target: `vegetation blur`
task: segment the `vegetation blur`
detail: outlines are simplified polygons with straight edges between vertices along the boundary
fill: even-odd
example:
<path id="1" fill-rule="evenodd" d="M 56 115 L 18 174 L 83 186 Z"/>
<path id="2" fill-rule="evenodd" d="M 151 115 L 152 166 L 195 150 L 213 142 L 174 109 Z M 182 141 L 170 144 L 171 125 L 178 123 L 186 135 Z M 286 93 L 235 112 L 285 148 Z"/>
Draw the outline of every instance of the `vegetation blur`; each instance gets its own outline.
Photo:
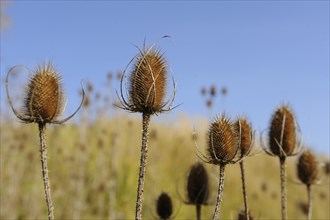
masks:
<path id="1" fill-rule="evenodd" d="M 137 195 L 136 186 L 139 170 L 138 164 L 140 155 L 141 133 L 141 119 L 139 114 L 129 114 L 113 106 L 118 102 L 115 89 L 120 82 L 122 74 L 119 70 L 117 73 L 111 72 L 104 76 L 105 88 L 95 88 L 91 81 L 85 82 L 85 100 L 81 109 L 72 121 L 60 126 L 49 126 L 47 131 L 48 165 L 55 217 L 59 219 L 134 219 L 134 209 Z M 163 121 L 160 115 L 150 122 L 149 133 L 149 153 L 147 170 L 148 174 L 145 178 L 143 219 L 162 219 L 167 217 L 177 219 L 196 219 L 196 207 L 203 206 L 200 219 L 210 219 L 214 213 L 219 179 L 219 167 L 201 161 L 196 150 L 196 144 L 202 153 L 207 154 L 209 118 L 196 118 L 192 119 L 185 115 L 180 115 Z M 19 123 L 8 106 L 1 106 L 1 140 L 0 219 L 43 219 L 47 218 L 42 177 L 40 170 L 40 151 L 36 125 Z M 277 157 L 270 157 L 261 150 L 257 153 L 244 158 L 245 183 L 250 219 L 281 219 L 281 191 L 279 163 Z M 286 158 L 286 167 L 287 215 L 288 219 L 306 219 L 309 212 L 308 197 L 305 183 L 300 183 L 298 173 L 308 172 L 303 170 L 297 171 L 297 167 L 299 155 Z M 241 171 L 239 163 L 226 167 L 226 179 L 224 183 L 223 200 L 221 207 L 220 219 L 244 219 L 244 199 L 242 195 Z M 314 155 L 318 165 L 318 183 L 313 183 L 313 206 L 312 219 L 329 219 L 330 187 L 329 158 L 321 155 Z M 206 182 L 208 189 L 203 192 L 203 198 L 191 199 L 194 192 L 188 187 L 192 167 L 201 162 L 207 171 Z M 11 81 L 12 95 L 15 105 L 21 101 L 19 96 L 14 93 L 22 88 L 15 88 L 15 73 Z M 163 201 L 170 201 L 170 205 L 165 205 L 165 210 L 160 210 L 160 195 L 165 192 L 167 197 Z M 217 89 L 215 85 L 210 91 L 221 91 L 223 103 L 228 90 L 225 86 Z M 254 148 L 261 149 L 259 141 L 260 131 L 255 132 Z M 220 114 L 217 109 L 212 109 L 212 115 Z M 214 95 L 210 94 L 214 103 L 219 96 Z M 200 99 L 208 95 L 202 92 Z M 230 109 L 226 109 L 226 113 L 230 115 Z M 206 108 L 212 108 L 206 102 Z"/>

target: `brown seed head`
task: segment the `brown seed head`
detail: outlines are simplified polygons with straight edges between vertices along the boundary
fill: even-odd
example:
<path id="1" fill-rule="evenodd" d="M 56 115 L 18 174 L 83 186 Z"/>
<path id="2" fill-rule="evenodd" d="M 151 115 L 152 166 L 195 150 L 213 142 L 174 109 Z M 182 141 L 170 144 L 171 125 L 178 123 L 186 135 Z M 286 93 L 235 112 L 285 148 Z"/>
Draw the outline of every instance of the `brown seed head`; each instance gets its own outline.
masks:
<path id="1" fill-rule="evenodd" d="M 239 147 L 240 153 L 240 157 L 242 158 L 248 155 L 252 146 L 252 139 L 253 133 L 251 124 L 244 118 L 239 118 L 235 123 L 235 125 L 236 131 L 239 137 L 240 143 Z"/>
<path id="2" fill-rule="evenodd" d="M 296 126 L 294 114 L 288 106 L 282 106 L 276 110 L 272 117 L 271 122 L 269 133 L 269 144 L 271 152 L 276 155 L 282 157 L 289 156 L 293 154 L 296 144 Z M 281 148 L 283 149 L 284 153 L 282 152 Z"/>
<path id="3" fill-rule="evenodd" d="M 23 113 L 25 117 L 34 119 L 35 122 L 42 123 L 50 123 L 63 113 L 64 107 L 64 95 L 62 87 L 61 78 L 58 72 L 56 72 L 51 64 L 47 63 L 38 67 L 33 75 L 30 79 L 27 88 L 27 93 L 24 104 L 23 109 Z"/>
<path id="4" fill-rule="evenodd" d="M 235 128 L 235 124 L 230 121 L 231 120 L 224 116 L 219 117 L 215 119 L 215 120 L 210 126 L 208 134 L 208 146 L 207 150 L 210 161 L 209 162 L 213 164 L 226 164 L 232 162 L 237 153 L 239 140 L 238 141 L 238 136 Z"/>
<path id="5" fill-rule="evenodd" d="M 307 185 L 311 185 L 315 183 L 317 181 L 318 173 L 318 164 L 315 157 L 310 151 L 306 150 L 300 156 L 298 160 L 297 167 L 297 174 L 301 182 Z"/>
<path id="6" fill-rule="evenodd" d="M 157 204 L 157 212 L 158 216 L 162 219 L 169 219 L 171 216 L 173 211 L 171 198 L 169 196 L 167 193 L 163 193 L 158 197 Z"/>
<path id="7" fill-rule="evenodd" d="M 144 48 L 136 58 L 129 80 L 130 84 L 129 94 L 131 103 L 134 107 L 134 111 L 139 112 L 153 114 L 161 111 L 164 106 L 164 101 L 166 94 L 166 88 L 168 75 L 167 70 L 167 63 L 163 55 L 160 50 L 150 47 L 152 48 Z"/>
<path id="8" fill-rule="evenodd" d="M 247 218 L 244 210 L 241 210 L 238 214 L 238 215 L 237 219 L 240 220 L 246 220 Z M 253 220 L 253 218 L 250 212 L 248 212 L 249 218 L 251 220 Z"/>
<path id="9" fill-rule="evenodd" d="M 209 181 L 207 172 L 203 165 L 201 163 L 197 162 L 197 163 L 191 166 L 188 176 L 187 181 L 187 189 L 188 202 L 189 204 L 200 205 L 206 205 L 208 201 L 209 193 Z"/>
<path id="10" fill-rule="evenodd" d="M 212 85 L 210 89 L 210 94 L 212 97 L 216 96 L 217 92 L 217 90 L 215 85 Z"/>

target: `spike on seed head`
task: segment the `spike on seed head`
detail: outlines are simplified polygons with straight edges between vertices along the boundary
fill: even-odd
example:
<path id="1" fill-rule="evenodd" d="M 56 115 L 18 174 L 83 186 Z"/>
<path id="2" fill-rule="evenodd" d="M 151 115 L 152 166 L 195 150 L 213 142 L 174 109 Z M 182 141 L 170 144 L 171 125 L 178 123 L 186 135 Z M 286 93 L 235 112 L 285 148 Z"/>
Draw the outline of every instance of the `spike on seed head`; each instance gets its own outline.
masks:
<path id="1" fill-rule="evenodd" d="M 300 156 L 298 160 L 297 167 L 297 173 L 299 178 L 301 182 L 307 185 L 309 185 L 313 184 L 317 181 L 318 173 L 318 164 L 314 155 L 308 150 L 305 150 Z"/>
<path id="2" fill-rule="evenodd" d="M 294 114 L 288 106 L 282 106 L 276 110 L 272 117 L 271 122 L 269 133 L 269 143 L 271 152 L 279 157 L 283 157 L 292 155 L 294 151 L 296 144 L 296 124 Z"/>
<path id="3" fill-rule="evenodd" d="M 159 49 L 155 49 L 155 46 L 150 48 L 144 48 L 136 58 L 129 80 L 130 84 L 129 92 L 131 104 L 133 105 L 136 112 L 148 113 L 152 114 L 161 111 L 164 106 L 164 100 L 166 95 L 167 77 L 168 79 L 167 67 L 167 63 L 163 55 Z"/>
<path id="4" fill-rule="evenodd" d="M 239 142 L 240 144 L 239 149 L 240 147 L 240 154 L 241 158 L 245 157 L 249 153 L 252 146 L 252 141 L 253 133 L 251 125 L 246 118 L 239 118 L 235 123 L 235 128 L 240 140 Z"/>
<path id="5" fill-rule="evenodd" d="M 199 162 L 197 162 L 197 163 L 191 166 L 188 176 L 187 181 L 187 190 L 188 202 L 189 204 L 200 205 L 206 205 L 208 201 L 209 193 L 209 181 L 207 172 L 204 166 Z"/>
<path id="6" fill-rule="evenodd" d="M 167 193 L 163 193 L 158 197 L 157 204 L 157 212 L 158 216 L 162 219 L 169 219 L 171 217 L 172 213 L 172 203 L 171 199 Z"/>
<path id="7" fill-rule="evenodd" d="M 237 153 L 239 140 L 238 141 L 238 136 L 235 128 L 235 124 L 231 120 L 227 118 L 223 115 L 223 116 L 216 118 L 213 123 L 211 123 L 208 134 L 208 145 L 207 149 L 209 157 L 209 162 L 213 164 L 224 164 L 231 163 L 235 157 Z"/>
<path id="8" fill-rule="evenodd" d="M 43 123 L 50 123 L 63 113 L 64 109 L 64 96 L 60 74 L 56 71 L 51 63 L 46 63 L 38 67 L 30 79 L 27 88 L 25 100 L 23 108 L 23 113 L 25 117 L 29 118 L 33 118 L 36 122 Z"/>

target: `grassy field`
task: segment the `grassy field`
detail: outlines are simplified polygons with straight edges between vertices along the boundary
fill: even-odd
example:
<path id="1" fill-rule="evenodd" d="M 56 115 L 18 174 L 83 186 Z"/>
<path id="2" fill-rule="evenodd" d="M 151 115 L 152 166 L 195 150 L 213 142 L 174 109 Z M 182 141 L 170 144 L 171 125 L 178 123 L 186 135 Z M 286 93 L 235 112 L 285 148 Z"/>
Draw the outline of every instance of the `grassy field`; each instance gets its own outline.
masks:
<path id="1" fill-rule="evenodd" d="M 81 120 L 77 123 L 58 126 L 48 126 L 47 134 L 48 148 L 48 166 L 54 207 L 55 217 L 61 219 L 134 219 L 141 137 L 141 121 L 138 115 L 130 115 L 123 113 L 109 118 L 101 116 L 92 123 Z M 192 121 L 183 116 L 165 123 L 155 117 L 151 120 L 149 150 L 143 214 L 145 219 L 156 219 L 156 204 L 157 196 L 162 192 L 167 192 L 171 197 L 173 202 L 175 219 L 195 219 L 195 206 L 186 205 L 182 200 L 186 197 L 185 186 L 186 177 L 190 166 L 198 160 L 192 134 L 195 126 L 197 134 L 196 140 L 198 145 L 202 150 L 205 146 L 206 140 L 207 121 L 202 119 Z M 0 198 L 1 204 L 0 219 L 39 219 L 47 217 L 47 211 L 44 195 L 41 171 L 38 132 L 37 125 L 3 121 L 1 125 L 1 191 Z M 248 200 L 251 212 L 256 219 L 280 219 L 280 194 L 279 163 L 278 158 L 271 157 L 263 153 L 245 159 Z M 240 177 L 240 172 L 238 164 L 227 166 L 223 201 L 221 209 L 221 219 L 236 219 L 237 212 L 243 208 L 243 201 Z M 287 177 L 288 197 L 288 219 L 307 219 L 302 208 L 307 200 L 306 187 L 297 183 L 296 170 L 296 157 L 288 158 L 288 173 Z M 323 184 L 313 187 L 313 219 L 330 219 L 329 208 L 329 177 L 323 174 Z M 209 205 L 202 208 L 202 219 L 210 219 L 214 209 L 218 179 L 218 167 L 206 164 L 212 186 Z M 320 161 L 325 161 L 329 158 L 320 158 Z"/>

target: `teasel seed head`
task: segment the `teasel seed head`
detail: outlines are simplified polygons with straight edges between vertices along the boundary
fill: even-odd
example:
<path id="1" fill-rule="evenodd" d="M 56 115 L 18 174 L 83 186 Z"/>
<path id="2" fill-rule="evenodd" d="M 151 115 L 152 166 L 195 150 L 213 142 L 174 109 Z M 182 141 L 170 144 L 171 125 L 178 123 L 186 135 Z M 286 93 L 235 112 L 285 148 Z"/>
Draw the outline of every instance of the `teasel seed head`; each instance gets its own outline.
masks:
<path id="1" fill-rule="evenodd" d="M 240 158 L 242 158 L 248 155 L 251 151 L 251 150 L 253 143 L 253 132 L 251 124 L 246 118 L 240 117 L 236 120 L 235 125 L 236 131 L 238 135 L 239 139 L 239 146 Z"/>
<path id="2" fill-rule="evenodd" d="M 132 112 L 138 112 L 151 115 L 171 110 L 173 101 L 174 101 L 176 90 L 176 86 L 173 79 L 174 92 L 171 99 L 165 101 L 169 74 L 169 70 L 168 63 L 164 57 L 164 53 L 153 44 L 153 45 L 149 47 L 145 46 L 141 49 L 139 49 L 139 53 L 130 61 L 134 64 L 128 78 L 128 84 L 126 89 L 127 99 L 124 97 L 122 85 L 125 77 L 126 67 L 121 79 L 121 96 L 119 99 L 122 104 L 116 106 Z"/>
<path id="3" fill-rule="evenodd" d="M 186 186 L 188 201 L 186 201 L 187 204 L 198 205 L 206 205 L 208 204 L 209 194 L 209 180 L 207 172 L 205 168 L 202 163 L 198 162 L 191 166 L 187 179 L 187 184 Z"/>
<path id="4" fill-rule="evenodd" d="M 10 105 L 15 115 L 22 121 L 28 123 L 33 123 L 44 124 L 48 123 L 61 124 L 65 122 L 71 118 L 77 113 L 81 106 L 83 102 L 85 94 L 82 88 L 82 100 L 80 105 L 74 113 L 65 119 L 59 120 L 58 117 L 62 115 L 64 111 L 65 107 L 65 97 L 62 84 L 61 75 L 58 73 L 50 62 L 43 63 L 45 64 L 40 65 L 33 71 L 28 83 L 26 87 L 25 95 L 21 113 L 20 113 L 13 107 L 11 99 L 9 94 L 8 83 L 9 76 L 17 67 L 21 67 L 23 65 L 18 65 L 11 68 L 8 72 L 6 79 L 6 85 L 7 97 Z M 23 67 L 27 69 L 24 65 Z"/>
<path id="5" fill-rule="evenodd" d="M 303 184 L 307 185 L 311 185 L 316 183 L 318 179 L 318 163 L 315 157 L 309 150 L 305 150 L 300 156 L 298 159 L 297 168 L 297 173 L 298 177 Z"/>
<path id="6" fill-rule="evenodd" d="M 173 210 L 172 201 L 170 197 L 167 193 L 161 193 L 157 200 L 157 212 L 158 216 L 162 219 L 169 219 L 171 216 L 173 212 Z"/>
<path id="7" fill-rule="evenodd" d="M 271 123 L 269 131 L 269 144 L 271 153 L 281 158 L 293 155 L 297 145 L 296 136 L 296 123 L 294 114 L 288 106 L 283 105 L 276 110 L 271 119 Z"/>
<path id="8" fill-rule="evenodd" d="M 45 123 L 50 123 L 63 113 L 64 107 L 64 101 L 65 99 L 61 80 L 61 76 L 53 67 L 50 62 L 43 65 L 39 65 L 30 79 L 27 87 L 25 100 L 23 108 L 23 113 L 25 117 L 35 118 L 36 122 Z"/>
<path id="9" fill-rule="evenodd" d="M 224 115 L 220 116 L 222 117 L 217 117 L 211 124 L 208 133 L 208 145 L 207 149 L 209 161 L 207 162 L 214 164 L 224 164 L 237 162 L 234 160 L 237 155 L 238 149 L 239 139 L 238 135 L 236 131 L 235 124 L 228 118 Z"/>

